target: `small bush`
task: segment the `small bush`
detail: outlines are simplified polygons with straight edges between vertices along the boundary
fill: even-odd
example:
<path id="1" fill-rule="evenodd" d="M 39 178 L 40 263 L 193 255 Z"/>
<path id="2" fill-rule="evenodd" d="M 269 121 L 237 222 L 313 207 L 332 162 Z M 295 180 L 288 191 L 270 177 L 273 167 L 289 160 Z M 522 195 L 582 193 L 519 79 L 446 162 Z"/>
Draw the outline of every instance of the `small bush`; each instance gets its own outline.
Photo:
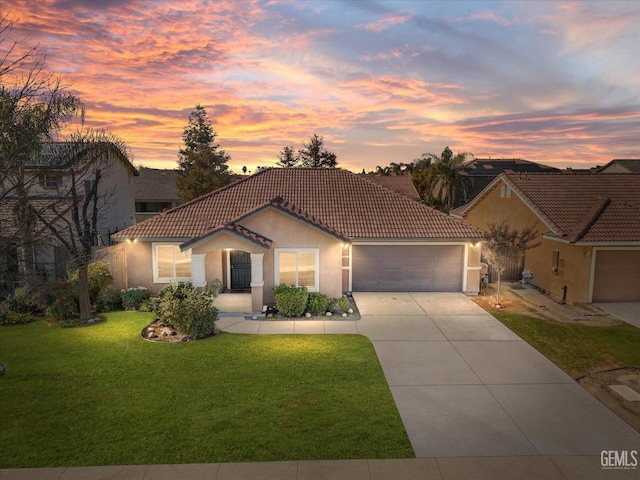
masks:
<path id="1" fill-rule="evenodd" d="M 36 298 L 32 292 L 28 287 L 19 287 L 14 290 L 13 294 L 9 295 L 6 300 L 6 305 L 8 309 L 17 313 L 29 313 L 37 311 L 37 302 Z"/>
<path id="2" fill-rule="evenodd" d="M 121 291 L 117 287 L 110 286 L 101 291 L 96 303 L 97 310 L 100 312 L 106 312 L 118 310 L 123 310 L 122 299 L 122 295 Z"/>
<path id="3" fill-rule="evenodd" d="M 146 301 L 150 299 L 151 293 L 148 288 L 139 286 L 140 287 L 132 287 L 121 293 L 122 303 L 123 308 L 127 310 L 135 310 L 139 309 L 142 304 Z"/>
<path id="4" fill-rule="evenodd" d="M 113 278 L 110 272 L 107 262 L 103 261 L 98 261 L 88 264 L 88 270 L 89 294 L 91 304 L 96 304 L 97 301 L 101 292 L 112 284 Z M 70 276 L 69 279 L 73 285 L 77 286 L 79 279 L 79 270 L 75 270 Z"/>
<path id="5" fill-rule="evenodd" d="M 215 279 L 215 280 L 208 282 L 206 288 L 206 293 L 212 295 L 216 297 L 222 292 L 223 286 L 222 282 L 218 279 Z"/>
<path id="6" fill-rule="evenodd" d="M 142 312 L 157 312 L 159 302 L 159 298 L 155 297 L 157 298 L 150 298 L 144 301 L 140 306 L 138 310 Z"/>
<path id="7" fill-rule="evenodd" d="M 195 338 L 202 338 L 212 334 L 214 329 L 218 311 L 212 304 L 212 296 L 201 293 L 189 282 L 178 282 L 166 286 L 159 292 L 157 312 L 160 319 L 165 325 L 170 325 L 179 331 Z"/>
<path id="8" fill-rule="evenodd" d="M 70 318 L 62 320 L 59 321 L 59 327 L 62 328 L 70 328 L 79 327 L 82 323 L 81 319 L 76 317 L 77 318 Z"/>
<path id="9" fill-rule="evenodd" d="M 40 302 L 45 306 L 45 313 L 53 316 L 56 320 L 60 321 L 71 318 L 78 315 L 79 309 L 78 289 L 68 281 L 64 280 L 54 280 L 47 283 L 40 292 Z"/>
<path id="10" fill-rule="evenodd" d="M 309 295 L 306 287 L 303 286 L 299 287 L 279 285 L 275 289 L 275 298 L 277 310 L 283 315 L 292 317 L 302 315 L 307 307 L 308 299 Z"/>
<path id="11" fill-rule="evenodd" d="M 313 315 L 321 315 L 325 313 L 327 309 L 329 303 L 329 299 L 326 295 L 319 293 L 315 292 L 309 294 L 308 300 L 307 311 Z"/>
<path id="12" fill-rule="evenodd" d="M 350 307 L 349 300 L 343 296 L 339 298 L 334 298 L 329 301 L 328 311 L 329 311 L 335 314 L 339 314 L 346 313 Z"/>
<path id="13" fill-rule="evenodd" d="M 10 325 L 23 324 L 31 322 L 32 318 L 31 313 L 28 312 L 24 313 L 18 312 L 11 310 L 5 305 L 0 305 L 0 325 Z"/>

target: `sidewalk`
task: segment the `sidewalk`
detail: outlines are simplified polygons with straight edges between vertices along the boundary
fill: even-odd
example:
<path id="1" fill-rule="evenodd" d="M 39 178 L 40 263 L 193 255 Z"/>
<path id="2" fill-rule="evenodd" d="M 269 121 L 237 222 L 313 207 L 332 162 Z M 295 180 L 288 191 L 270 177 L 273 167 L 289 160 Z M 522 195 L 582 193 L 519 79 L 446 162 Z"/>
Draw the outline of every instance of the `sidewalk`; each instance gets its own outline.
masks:
<path id="1" fill-rule="evenodd" d="M 529 456 L 523 457 L 436 458 L 353 460 L 304 461 L 241 463 L 163 465 L 82 467 L 0 470 L 0 480 L 322 480 L 494 480 L 508 479 L 519 480 L 630 480 L 638 478 L 638 470 L 613 470 L 603 469 L 600 464 L 600 457 L 586 456 Z"/>

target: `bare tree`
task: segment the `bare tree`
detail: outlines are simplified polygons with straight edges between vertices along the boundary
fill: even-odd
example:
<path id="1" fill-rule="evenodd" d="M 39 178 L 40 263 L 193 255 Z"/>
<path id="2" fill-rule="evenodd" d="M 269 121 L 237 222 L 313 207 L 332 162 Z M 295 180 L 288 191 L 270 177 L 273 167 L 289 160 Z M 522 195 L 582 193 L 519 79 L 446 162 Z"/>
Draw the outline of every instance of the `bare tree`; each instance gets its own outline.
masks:
<path id="1" fill-rule="evenodd" d="M 37 219 L 66 250 L 71 256 L 73 267 L 79 269 L 79 296 L 80 318 L 85 322 L 91 315 L 88 278 L 88 266 L 91 261 L 92 248 L 97 244 L 98 225 L 100 217 L 110 208 L 117 192 L 115 186 L 107 187 L 105 182 L 119 162 L 127 167 L 131 166 L 129 150 L 123 141 L 115 135 L 90 130 L 85 132 L 76 132 L 66 141 L 57 144 L 52 148 L 48 158 L 44 160 L 44 169 L 63 171 L 68 180 L 60 185 L 58 197 L 50 200 L 36 212 Z"/>
<path id="2" fill-rule="evenodd" d="M 32 186 L 37 180 L 27 174 L 28 163 L 41 153 L 43 145 L 54 140 L 55 136 L 76 116 L 84 117 L 84 109 L 79 99 L 67 91 L 61 81 L 45 70 L 45 56 L 35 47 L 27 47 L 25 39 L 15 37 L 14 21 L 4 14 L 0 19 L 0 200 L 10 200 L 12 208 L 3 209 L 9 218 L 0 218 L 0 222 L 13 225 L 11 238 L 3 238 L 4 242 L 16 244 L 18 268 L 22 283 L 29 285 L 35 281 L 33 256 L 35 218 L 34 205 L 30 205 L 29 198 Z"/>
<path id="3" fill-rule="evenodd" d="M 504 273 L 507 265 L 511 260 L 518 260 L 525 254 L 526 250 L 537 247 L 541 242 L 534 242 L 540 233 L 532 227 L 526 228 L 520 231 L 511 228 L 508 222 L 505 220 L 498 224 L 494 223 L 489 224 L 489 230 L 485 247 L 485 256 L 488 262 L 496 271 L 498 280 L 497 283 L 496 306 L 501 308 L 500 297 L 501 275 Z"/>

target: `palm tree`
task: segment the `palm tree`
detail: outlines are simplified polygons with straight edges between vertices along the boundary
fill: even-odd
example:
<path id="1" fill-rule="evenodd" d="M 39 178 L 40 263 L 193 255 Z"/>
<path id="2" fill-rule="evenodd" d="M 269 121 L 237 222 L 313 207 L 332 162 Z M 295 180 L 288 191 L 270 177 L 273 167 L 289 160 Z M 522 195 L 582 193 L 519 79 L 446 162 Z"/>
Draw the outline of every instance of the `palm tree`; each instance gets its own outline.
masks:
<path id="1" fill-rule="evenodd" d="M 472 154 L 466 153 L 459 153 L 454 156 L 452 151 L 447 146 L 440 156 L 428 153 L 423 155 L 423 158 L 430 160 L 430 165 L 426 172 L 425 184 L 426 190 L 425 195 L 428 203 L 446 212 L 453 208 L 456 200 L 456 194 L 460 191 L 466 201 L 470 186 L 469 179 L 467 175 L 469 168 L 466 162 L 467 157 L 472 156 Z"/>

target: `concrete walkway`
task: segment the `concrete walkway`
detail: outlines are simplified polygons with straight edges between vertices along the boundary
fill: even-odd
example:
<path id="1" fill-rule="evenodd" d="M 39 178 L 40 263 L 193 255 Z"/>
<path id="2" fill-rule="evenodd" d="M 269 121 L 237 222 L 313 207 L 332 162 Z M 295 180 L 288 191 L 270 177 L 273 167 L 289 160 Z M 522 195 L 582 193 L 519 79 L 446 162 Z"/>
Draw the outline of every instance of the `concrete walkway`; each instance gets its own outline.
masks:
<path id="1" fill-rule="evenodd" d="M 224 317 L 216 323 L 220 329 L 234 333 L 297 334 L 317 333 L 322 334 L 359 333 L 365 335 L 372 341 L 416 455 L 415 459 L 354 460 L 190 465 L 165 465 L 9 470 L 0 470 L 0 480 L 33 479 L 127 479 L 136 480 L 165 479 L 201 479 L 224 480 L 251 479 L 346 479 L 351 480 L 458 479 L 635 479 L 640 477 L 640 465 L 629 469 L 604 469 L 601 464 L 601 451 L 640 451 L 640 435 L 557 367 L 462 294 L 415 293 L 371 294 L 360 293 L 353 294 L 363 319 L 356 321 L 274 321 L 246 320 L 242 317 Z"/>

